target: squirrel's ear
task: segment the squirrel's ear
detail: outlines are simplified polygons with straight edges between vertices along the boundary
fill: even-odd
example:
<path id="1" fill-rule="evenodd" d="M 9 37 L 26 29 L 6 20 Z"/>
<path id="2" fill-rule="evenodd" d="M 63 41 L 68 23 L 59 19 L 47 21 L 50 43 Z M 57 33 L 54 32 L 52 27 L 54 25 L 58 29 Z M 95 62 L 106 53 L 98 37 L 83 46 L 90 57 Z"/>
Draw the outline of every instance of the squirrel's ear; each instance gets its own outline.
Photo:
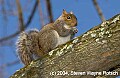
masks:
<path id="1" fill-rule="evenodd" d="M 68 14 L 64 8 L 62 14 Z"/>
<path id="2" fill-rule="evenodd" d="M 73 14 L 72 10 L 70 13 L 71 14 Z"/>

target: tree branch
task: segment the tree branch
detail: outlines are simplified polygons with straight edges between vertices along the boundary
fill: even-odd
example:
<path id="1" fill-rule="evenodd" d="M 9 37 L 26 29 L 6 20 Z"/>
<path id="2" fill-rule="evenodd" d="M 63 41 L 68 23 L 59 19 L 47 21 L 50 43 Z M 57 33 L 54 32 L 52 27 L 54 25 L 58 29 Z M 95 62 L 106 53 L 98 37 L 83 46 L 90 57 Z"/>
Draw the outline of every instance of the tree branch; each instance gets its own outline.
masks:
<path id="1" fill-rule="evenodd" d="M 102 11 L 99 6 L 97 2 L 97 0 L 93 0 L 93 3 L 96 9 L 101 20 L 103 23 L 105 20 L 105 18 L 102 12 Z"/>
<path id="2" fill-rule="evenodd" d="M 37 8 L 38 4 L 38 0 L 36 0 L 36 1 L 33 8 L 31 13 L 26 24 L 25 25 L 25 29 L 28 27 L 31 22 Z M 13 34 L 6 37 L 0 39 L 0 43 L 4 41 L 8 40 L 15 37 L 16 36 L 22 32 L 20 31 L 18 31 Z"/>
<path id="3" fill-rule="evenodd" d="M 42 9 L 40 4 L 40 0 L 39 1 L 39 5 L 38 6 L 40 7 L 38 7 L 40 19 L 41 25 L 42 27 L 41 28 L 45 25 L 44 18 L 44 14 L 43 16 Z"/>
<path id="4" fill-rule="evenodd" d="M 19 23 L 20 25 L 19 24 L 20 28 L 20 31 L 24 31 L 24 22 L 23 18 L 22 9 L 20 3 L 20 2 L 21 1 L 17 0 L 16 1 L 18 12 Z"/>
<path id="5" fill-rule="evenodd" d="M 86 75 L 71 75 L 71 71 L 81 72 L 85 72 L 89 71 L 96 72 L 108 71 L 112 68 L 115 67 L 120 64 L 120 14 L 119 14 L 106 21 L 99 25 L 86 32 L 86 33 L 74 39 L 69 42 L 58 47 L 50 52 L 43 58 L 33 61 L 30 65 L 26 66 L 18 71 L 13 75 L 10 78 L 49 78 L 94 78 L 94 76 Z M 53 73 L 56 72 L 58 73 L 58 71 L 65 71 L 69 73 L 67 75 L 54 75 L 50 75 L 52 71 Z M 104 75 L 103 73 L 102 75 Z"/>
<path id="6" fill-rule="evenodd" d="M 50 23 L 54 22 L 53 21 L 52 9 L 50 0 L 46 0 L 46 4 L 48 12 L 49 20 Z"/>

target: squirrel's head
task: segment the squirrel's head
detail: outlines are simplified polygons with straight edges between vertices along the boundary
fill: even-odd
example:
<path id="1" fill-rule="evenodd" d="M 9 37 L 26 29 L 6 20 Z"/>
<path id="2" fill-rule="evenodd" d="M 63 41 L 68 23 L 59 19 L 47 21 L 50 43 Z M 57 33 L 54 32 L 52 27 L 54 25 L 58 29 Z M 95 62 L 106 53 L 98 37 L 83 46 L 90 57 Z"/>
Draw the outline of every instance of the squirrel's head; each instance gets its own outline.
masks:
<path id="1" fill-rule="evenodd" d="M 62 15 L 58 18 L 61 18 L 58 20 L 64 21 L 67 26 L 73 27 L 77 26 L 77 19 L 75 15 L 74 16 L 73 12 L 67 13 L 66 10 L 63 9 Z"/>

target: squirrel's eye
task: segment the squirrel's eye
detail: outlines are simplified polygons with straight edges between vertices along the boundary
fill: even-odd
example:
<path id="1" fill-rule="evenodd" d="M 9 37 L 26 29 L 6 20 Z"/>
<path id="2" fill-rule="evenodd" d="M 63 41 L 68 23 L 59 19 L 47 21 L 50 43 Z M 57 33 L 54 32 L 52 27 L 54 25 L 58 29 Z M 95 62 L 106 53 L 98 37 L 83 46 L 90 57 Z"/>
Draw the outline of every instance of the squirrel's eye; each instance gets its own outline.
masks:
<path id="1" fill-rule="evenodd" d="M 71 19 L 70 15 L 69 17 L 68 15 L 67 19 Z"/>

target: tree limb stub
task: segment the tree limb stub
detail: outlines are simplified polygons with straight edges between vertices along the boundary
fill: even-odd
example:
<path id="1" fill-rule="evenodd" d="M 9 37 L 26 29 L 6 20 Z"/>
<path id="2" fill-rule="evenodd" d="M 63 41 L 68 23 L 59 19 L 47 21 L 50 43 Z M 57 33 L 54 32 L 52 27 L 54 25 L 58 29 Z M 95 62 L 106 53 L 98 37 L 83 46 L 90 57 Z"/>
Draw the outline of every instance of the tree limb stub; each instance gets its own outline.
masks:
<path id="1" fill-rule="evenodd" d="M 70 73 L 72 71 L 81 72 L 94 71 L 94 72 L 97 71 L 103 72 L 101 71 L 107 71 L 112 68 L 120 64 L 120 14 L 117 15 L 99 25 L 94 27 L 90 30 L 88 31 L 84 34 L 63 45 L 62 45 L 55 49 L 50 52 L 49 53 L 49 54 L 44 57 L 44 58 L 36 60 L 29 65 L 19 70 L 13 75 L 12 74 L 11 78 L 86 78 L 88 77 L 85 75 L 80 75 L 74 76 L 76 75 L 70 75 Z M 64 75 L 60 76 L 56 75 L 50 75 L 51 72 L 56 72 L 58 71 L 67 71 L 69 74 L 69 75 Z M 87 78 L 89 78 L 94 76 L 91 76 Z"/>

